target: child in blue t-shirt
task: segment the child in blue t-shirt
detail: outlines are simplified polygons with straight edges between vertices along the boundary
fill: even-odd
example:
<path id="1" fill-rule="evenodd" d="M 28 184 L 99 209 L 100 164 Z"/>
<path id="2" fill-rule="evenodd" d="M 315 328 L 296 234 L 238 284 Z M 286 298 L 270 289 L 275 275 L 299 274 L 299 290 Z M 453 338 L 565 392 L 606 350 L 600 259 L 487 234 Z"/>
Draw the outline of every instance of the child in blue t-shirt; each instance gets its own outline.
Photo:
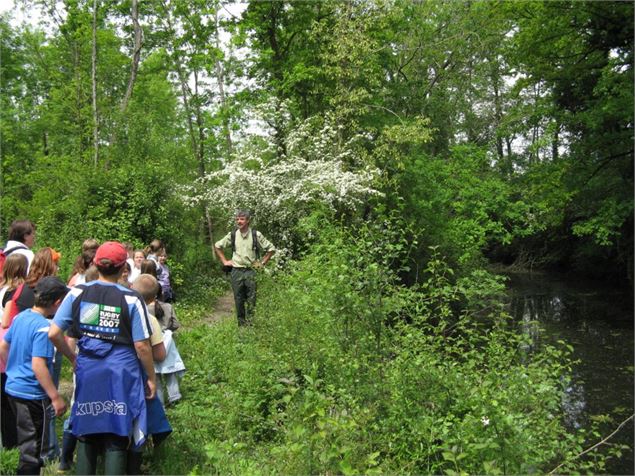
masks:
<path id="1" fill-rule="evenodd" d="M 66 412 L 66 404 L 58 392 L 52 378 L 54 347 L 48 337 L 50 323 L 49 319 L 54 315 L 68 291 L 66 286 L 58 277 L 49 276 L 41 279 L 34 288 L 35 306 L 20 313 L 15 319 L 12 326 L 0 344 L 0 355 L 7 360 L 7 380 L 5 389 L 17 420 L 17 433 L 20 456 L 17 474 L 39 474 L 49 448 L 48 432 L 50 419 L 53 415 L 60 416 Z"/>

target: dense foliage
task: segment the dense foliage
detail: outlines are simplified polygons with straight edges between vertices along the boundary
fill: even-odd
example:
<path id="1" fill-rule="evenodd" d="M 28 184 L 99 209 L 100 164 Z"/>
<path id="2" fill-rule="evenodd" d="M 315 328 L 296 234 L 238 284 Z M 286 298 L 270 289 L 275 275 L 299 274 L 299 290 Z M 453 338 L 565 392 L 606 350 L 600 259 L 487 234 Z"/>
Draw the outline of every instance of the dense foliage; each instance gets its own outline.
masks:
<path id="1" fill-rule="evenodd" d="M 261 227 L 268 228 L 269 214 L 295 209 L 296 199 L 276 208 L 252 196 L 274 194 L 275 167 L 290 171 L 281 182 L 299 174 L 292 170 L 334 168 L 330 180 L 321 184 L 323 193 L 344 193 L 331 188 L 373 169 L 383 170 L 382 182 L 374 184 L 386 197 L 369 205 L 407 212 L 422 231 L 418 256 L 425 261 L 429 245 L 441 246 L 453 265 L 477 267 L 483 255 L 523 266 L 551 265 L 597 272 L 597 266 L 622 279 L 632 278 L 633 152 L 633 5 L 629 2 L 367 2 L 311 1 L 222 4 L 216 1 L 84 2 L 31 0 L 23 4 L 27 11 L 43 14 L 45 30 L 10 23 L 8 13 L 2 16 L 2 163 L 0 233 L 16 217 L 30 217 L 40 225 L 40 243 L 56 245 L 70 258 L 82 236 L 114 237 L 142 244 L 160 235 L 182 259 L 197 255 L 216 234 L 226 232 L 230 205 L 247 202 L 261 214 Z M 193 210 L 182 207 L 178 196 L 198 178 L 207 184 Z M 238 201 L 238 183 L 230 178 L 243 168 L 252 187 Z M 272 171 L 260 187 L 252 184 L 265 165 Z M 291 231 L 272 223 L 276 236 L 292 236 Z M 359 210 L 366 219 L 370 208 Z"/>
<path id="2" fill-rule="evenodd" d="M 606 457 L 596 454 L 578 461 L 574 457 L 587 432 L 569 433 L 560 414 L 570 368 L 564 343 L 532 350 L 532 328 L 521 332 L 497 303 L 502 283 L 482 271 L 452 283 L 453 272 L 435 250 L 418 287 L 402 287 L 397 276 L 411 245 L 400 234 L 402 222 L 387 220 L 353 232 L 338 225 L 323 227 L 322 238 L 312 244 L 302 260 L 290 263 L 275 279 L 260 274 L 261 293 L 255 323 L 251 328 L 238 329 L 232 319 L 214 323 L 201 321 L 195 309 L 183 308 L 188 329 L 178 340 L 189 366 L 183 389 L 188 399 L 168 412 L 177 431 L 171 443 L 160 449 L 150 466 L 150 473 L 193 474 L 387 474 L 543 474 L 564 462 L 563 473 L 581 469 L 602 470 Z"/>
<path id="3" fill-rule="evenodd" d="M 234 207 L 253 208 L 256 225 L 280 247 L 278 270 L 262 284 L 275 287 L 259 305 L 259 324 L 242 334 L 227 322 L 210 328 L 193 317 L 181 340 L 191 369 L 187 382 L 193 402 L 173 409 L 179 430 L 175 444 L 190 460 L 167 449 L 152 471 L 165 473 L 204 472 L 349 473 L 544 473 L 571 456 L 585 435 L 568 436 L 559 417 L 562 386 L 568 370 L 564 350 L 548 347 L 533 355 L 524 351 L 526 336 L 514 329 L 495 298 L 500 284 L 482 269 L 490 259 L 523 268 L 554 267 L 610 276 L 620 283 L 633 283 L 633 2 L 560 1 L 500 2 L 381 0 L 346 2 L 335 0 L 221 2 L 217 0 L 125 0 L 28 0 L 19 2 L 29 17 L 42 16 L 41 24 L 15 24 L 9 12 L 0 15 L 0 236 L 15 218 L 29 218 L 37 224 L 37 246 L 51 245 L 63 253 L 61 275 L 67 274 L 84 238 L 117 239 L 139 246 L 159 237 L 167 244 L 176 281 L 215 279 L 211 244 L 228 231 Z M 180 309 L 183 314 L 201 317 L 207 293 L 199 294 Z M 586 469 L 585 462 L 575 460 L 567 470 Z"/>

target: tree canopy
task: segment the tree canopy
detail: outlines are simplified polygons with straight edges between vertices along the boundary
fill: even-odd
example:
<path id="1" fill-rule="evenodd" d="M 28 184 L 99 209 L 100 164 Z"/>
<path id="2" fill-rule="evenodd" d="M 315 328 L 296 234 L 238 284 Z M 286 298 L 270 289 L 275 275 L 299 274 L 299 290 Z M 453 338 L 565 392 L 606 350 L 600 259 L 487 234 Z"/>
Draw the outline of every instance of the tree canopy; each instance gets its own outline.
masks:
<path id="1" fill-rule="evenodd" d="M 250 171 L 251 194 L 263 195 L 252 204 L 263 225 L 276 234 L 303 241 L 290 222 L 267 225 L 271 204 L 262 188 L 280 180 L 280 170 L 329 168 L 342 182 L 376 169 L 370 191 L 355 207 L 335 208 L 335 213 L 353 220 L 375 218 L 394 210 L 408 217 L 420 235 L 416 259 L 425 260 L 430 246 L 439 246 L 453 263 L 476 267 L 486 259 L 597 272 L 597 266 L 622 279 L 633 279 L 633 6 L 631 2 L 540 1 L 528 2 L 295 1 L 224 3 L 216 0 L 128 2 L 31 0 L 21 4 L 27 13 L 39 11 L 43 23 L 16 25 L 7 12 L 0 19 L 3 40 L 1 74 L 2 186 L 0 232 L 16 217 L 29 217 L 39 225 L 41 240 L 64 249 L 76 249 L 83 236 L 118 238 L 140 243 L 159 235 L 185 256 L 226 230 L 231 201 L 218 199 L 223 189 L 232 189 L 230 169 Z M 327 193 L 348 194 L 308 173 L 305 179 Z M 303 244 L 288 242 L 289 249 L 300 249 Z"/>

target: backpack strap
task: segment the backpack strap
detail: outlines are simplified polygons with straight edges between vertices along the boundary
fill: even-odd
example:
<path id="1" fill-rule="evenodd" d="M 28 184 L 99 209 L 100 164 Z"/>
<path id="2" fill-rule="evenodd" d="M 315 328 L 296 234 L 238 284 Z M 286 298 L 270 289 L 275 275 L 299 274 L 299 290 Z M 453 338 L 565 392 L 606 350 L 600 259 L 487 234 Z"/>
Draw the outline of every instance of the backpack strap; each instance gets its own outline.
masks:
<path id="1" fill-rule="evenodd" d="M 21 283 L 16 289 L 12 297 L 12 300 L 16 302 L 17 305 L 17 300 L 18 300 L 23 290 L 25 283 Z"/>
<path id="2" fill-rule="evenodd" d="M 9 326 L 11 326 L 14 319 L 16 315 L 20 312 L 17 301 L 22 293 L 25 284 L 21 283 L 16 289 L 13 295 L 10 300 L 7 304 L 7 307 L 11 306 L 9 313 Z"/>
<path id="3" fill-rule="evenodd" d="M 260 249 L 257 237 L 257 231 L 256 229 L 252 229 L 252 247 L 255 253 L 256 257 L 256 259 L 260 259 Z"/>
<path id="4" fill-rule="evenodd" d="M 13 252 L 20 249 L 28 249 L 28 247 L 21 245 L 23 246 L 18 245 L 20 246 L 16 246 L 7 250 L 3 250 L 5 257 L 7 257 Z"/>

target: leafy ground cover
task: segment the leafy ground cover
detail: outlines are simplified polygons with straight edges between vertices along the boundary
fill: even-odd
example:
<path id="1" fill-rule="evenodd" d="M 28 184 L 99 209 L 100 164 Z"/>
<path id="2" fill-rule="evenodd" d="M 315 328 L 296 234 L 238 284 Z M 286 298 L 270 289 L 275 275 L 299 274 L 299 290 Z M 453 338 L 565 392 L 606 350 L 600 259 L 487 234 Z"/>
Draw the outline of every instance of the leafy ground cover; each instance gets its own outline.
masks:
<path id="1" fill-rule="evenodd" d="M 588 433 L 569 433 L 562 419 L 563 396 L 571 366 L 566 345 L 531 348 L 531 334 L 516 327 L 497 300 L 502 283 L 481 270 L 459 278 L 434 251 L 419 285 L 408 287 L 400 285 L 401 258 L 409 246 L 399 228 L 387 222 L 365 226 L 355 232 L 334 226 L 323 227 L 321 235 L 300 260 L 289 263 L 286 270 L 272 275 L 260 273 L 259 303 L 253 326 L 238 329 L 231 310 L 227 282 L 220 278 L 192 284 L 176 309 L 183 326 L 176 340 L 188 369 L 181 386 L 184 400 L 166 410 L 175 432 L 159 447 L 148 450 L 144 471 L 150 474 L 544 474 L 560 465 L 559 472 L 601 472 L 608 455 L 594 452 L 584 459 L 577 458 Z M 2 456 L 3 469 L 14 464 L 9 453 Z"/>
<path id="2" fill-rule="evenodd" d="M 426 277 L 420 286 L 408 288 L 398 285 L 396 262 L 402 245 L 389 228 L 370 226 L 357 234 L 340 229 L 322 229 L 322 236 L 300 261 L 290 263 L 286 272 L 271 276 L 261 274 L 258 311 L 252 327 L 238 329 L 232 316 L 211 323 L 202 308 L 183 307 L 188 329 L 179 336 L 179 345 L 189 369 L 182 385 L 185 400 L 167 411 L 176 432 L 164 446 L 158 449 L 147 470 L 154 474 L 363 474 L 382 473 L 419 474 L 520 474 L 545 473 L 563 463 L 559 472 L 601 471 L 607 456 L 596 453 L 585 459 L 576 459 L 588 434 L 568 432 L 562 420 L 562 398 L 570 368 L 565 345 L 531 350 L 530 336 L 517 329 L 496 299 L 501 283 L 482 271 L 458 280 L 438 255 L 427 264 Z M 382 240 L 396 244 L 392 252 L 375 245 Z"/>

